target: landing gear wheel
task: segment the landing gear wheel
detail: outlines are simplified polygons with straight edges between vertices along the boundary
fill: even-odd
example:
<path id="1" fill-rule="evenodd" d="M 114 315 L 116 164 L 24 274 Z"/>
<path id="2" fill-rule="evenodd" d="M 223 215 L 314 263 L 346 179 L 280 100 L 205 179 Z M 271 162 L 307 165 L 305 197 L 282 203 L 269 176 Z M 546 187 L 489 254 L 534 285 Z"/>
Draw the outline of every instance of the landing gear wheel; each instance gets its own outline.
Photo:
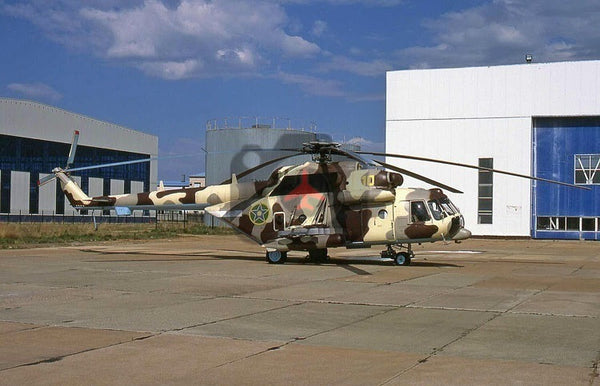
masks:
<path id="1" fill-rule="evenodd" d="M 266 254 L 266 261 L 271 264 L 284 264 L 287 258 L 287 252 L 284 252 L 276 250 L 274 251 L 267 251 Z"/>
<path id="2" fill-rule="evenodd" d="M 400 266 L 406 266 L 410 265 L 411 261 L 411 257 L 409 253 L 407 252 L 399 252 L 395 255 L 394 260 L 394 264 Z"/>

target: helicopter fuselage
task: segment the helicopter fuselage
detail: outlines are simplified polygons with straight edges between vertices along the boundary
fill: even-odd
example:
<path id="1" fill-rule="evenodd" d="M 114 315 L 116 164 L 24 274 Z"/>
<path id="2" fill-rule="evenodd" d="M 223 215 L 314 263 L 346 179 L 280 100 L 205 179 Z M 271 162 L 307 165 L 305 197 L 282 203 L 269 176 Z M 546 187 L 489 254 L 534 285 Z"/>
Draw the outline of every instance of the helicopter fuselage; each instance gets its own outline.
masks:
<path id="1" fill-rule="evenodd" d="M 280 251 L 321 249 L 335 247 L 359 248 L 374 245 L 384 245 L 466 239 L 471 234 L 463 228 L 463 221 L 460 212 L 440 189 L 400 188 L 402 177 L 398 174 L 375 169 L 359 169 L 354 162 L 334 162 L 327 164 L 308 162 L 302 165 L 276 170 L 261 193 L 248 198 L 207 207 L 207 212 L 225 221 L 266 248 Z"/>
<path id="2" fill-rule="evenodd" d="M 407 244 L 416 243 L 467 239 L 471 233 L 464 228 L 462 215 L 441 189 L 402 188 L 403 177 L 399 174 L 375 167 L 365 168 L 360 163 L 349 161 L 335 162 L 311 162 L 276 169 L 266 181 L 238 182 L 234 175 L 231 183 L 198 188 L 158 191 L 143 193 L 88 197 L 64 171 L 57 168 L 54 172 L 71 204 L 78 209 L 107 209 L 116 208 L 143 209 L 202 209 L 227 223 L 266 248 L 269 261 L 269 252 L 285 253 L 291 250 L 317 252 L 336 247 L 365 248 L 375 245 L 387 245 L 390 252 L 391 246 Z"/>

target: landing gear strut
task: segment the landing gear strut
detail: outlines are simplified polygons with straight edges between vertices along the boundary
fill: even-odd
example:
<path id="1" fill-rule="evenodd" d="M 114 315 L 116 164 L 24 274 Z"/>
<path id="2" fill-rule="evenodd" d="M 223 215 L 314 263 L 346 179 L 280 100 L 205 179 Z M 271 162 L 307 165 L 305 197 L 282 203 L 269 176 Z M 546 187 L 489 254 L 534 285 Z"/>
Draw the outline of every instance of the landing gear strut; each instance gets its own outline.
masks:
<path id="1" fill-rule="evenodd" d="M 309 250 L 309 259 L 310 261 L 318 264 L 327 262 L 329 258 L 328 253 L 326 248 L 322 249 L 315 249 Z"/>
<path id="2" fill-rule="evenodd" d="M 407 244 L 406 248 L 402 243 L 394 246 L 398 248 L 403 248 L 407 251 L 396 251 L 391 244 L 387 244 L 387 249 L 381 252 L 381 258 L 388 258 L 392 259 L 395 265 L 401 266 L 406 266 L 410 265 L 412 258 L 414 258 L 414 252 L 412 251 L 411 244 Z"/>

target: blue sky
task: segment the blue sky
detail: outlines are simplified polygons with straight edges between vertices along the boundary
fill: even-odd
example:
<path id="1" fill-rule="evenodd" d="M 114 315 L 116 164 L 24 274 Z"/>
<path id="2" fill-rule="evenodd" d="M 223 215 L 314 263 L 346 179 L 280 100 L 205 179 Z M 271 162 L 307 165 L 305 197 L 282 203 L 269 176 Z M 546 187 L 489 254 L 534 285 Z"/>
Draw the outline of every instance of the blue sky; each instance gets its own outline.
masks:
<path id="1" fill-rule="evenodd" d="M 196 153 L 204 144 L 205 122 L 210 119 L 241 116 L 290 117 L 294 127 L 316 122 L 318 131 L 331 134 L 336 141 L 357 140 L 367 149 L 383 150 L 385 126 L 385 71 L 392 70 L 523 63 L 525 53 L 533 53 L 536 62 L 600 59 L 600 1 L 592 0 L 565 1 L 561 0 L 385 0 L 377 1 L 355 0 L 54 0 L 0 0 L 0 95 L 34 100 L 159 136 L 159 155 Z M 159 177 L 167 180 L 204 170 L 204 155 L 198 157 L 160 161 Z"/>

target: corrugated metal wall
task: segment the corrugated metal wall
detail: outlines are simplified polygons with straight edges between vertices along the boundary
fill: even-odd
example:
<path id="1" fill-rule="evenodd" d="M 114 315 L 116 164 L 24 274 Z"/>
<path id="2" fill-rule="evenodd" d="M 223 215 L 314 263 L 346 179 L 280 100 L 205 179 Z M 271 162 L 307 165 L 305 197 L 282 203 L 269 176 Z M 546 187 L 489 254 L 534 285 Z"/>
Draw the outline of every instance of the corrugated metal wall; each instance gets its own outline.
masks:
<path id="1" fill-rule="evenodd" d="M 588 191 L 538 182 L 533 186 L 533 202 L 532 235 L 537 238 L 595 239 L 600 241 L 600 185 L 585 185 L 592 189 Z M 536 176 L 571 183 L 575 182 L 575 155 L 600 154 L 600 117 L 586 117 L 558 118 L 534 118 L 534 164 Z"/>

